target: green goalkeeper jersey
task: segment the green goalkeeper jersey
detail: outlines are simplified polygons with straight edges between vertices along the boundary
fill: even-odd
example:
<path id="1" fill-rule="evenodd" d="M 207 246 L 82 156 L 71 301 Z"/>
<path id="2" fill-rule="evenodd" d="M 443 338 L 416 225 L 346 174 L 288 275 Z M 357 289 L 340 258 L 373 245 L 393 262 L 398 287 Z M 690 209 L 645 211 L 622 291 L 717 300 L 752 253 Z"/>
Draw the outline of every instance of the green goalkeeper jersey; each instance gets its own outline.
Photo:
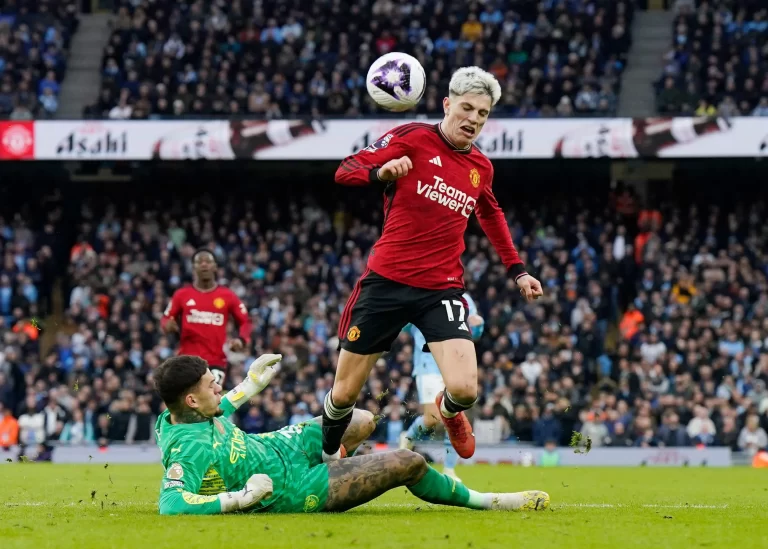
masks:
<path id="1" fill-rule="evenodd" d="M 156 423 L 157 442 L 160 447 L 165 474 L 162 483 L 159 504 L 161 514 L 214 514 L 222 512 L 217 493 L 241 490 L 251 476 L 258 473 L 267 474 L 273 480 L 273 495 L 256 505 L 251 511 L 290 511 L 304 501 L 294 503 L 291 499 L 297 491 L 296 485 L 302 482 L 301 478 L 314 463 L 306 462 L 301 454 L 305 452 L 302 440 L 313 430 L 306 425 L 295 425 L 276 432 L 259 435 L 247 435 L 226 417 L 234 410 L 222 403 L 226 415 L 195 424 L 172 424 L 168 410 L 162 413 Z M 325 495 L 321 493 L 326 483 L 319 479 L 320 488 L 314 490 L 318 495 L 308 495 L 312 508 L 304 511 L 314 511 Z"/>

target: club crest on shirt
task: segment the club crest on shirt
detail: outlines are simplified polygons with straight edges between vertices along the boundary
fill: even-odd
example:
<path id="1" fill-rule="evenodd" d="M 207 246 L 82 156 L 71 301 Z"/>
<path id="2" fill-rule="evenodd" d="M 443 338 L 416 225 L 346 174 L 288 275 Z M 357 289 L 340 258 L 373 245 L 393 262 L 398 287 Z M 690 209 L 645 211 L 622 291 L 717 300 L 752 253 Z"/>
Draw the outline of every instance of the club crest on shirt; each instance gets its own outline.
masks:
<path id="1" fill-rule="evenodd" d="M 183 469 L 179 463 L 173 463 L 166 473 L 166 478 L 174 480 L 180 480 L 183 476 Z"/>
<path id="2" fill-rule="evenodd" d="M 310 495 L 305 498 L 304 507 L 304 512 L 313 512 L 318 508 L 319 504 L 319 500 L 318 496 L 314 495 Z"/>
<path id="3" fill-rule="evenodd" d="M 473 187 L 475 188 L 479 187 L 480 183 L 480 175 L 477 169 L 476 168 L 472 168 L 469 174 L 470 181 Z"/>
<path id="4" fill-rule="evenodd" d="M 224 308 L 226 304 L 224 299 L 219 297 L 214 299 L 213 303 L 215 308 L 219 309 L 223 309 Z"/>
<path id="5" fill-rule="evenodd" d="M 360 331 L 358 327 L 356 326 L 352 326 L 349 330 L 347 334 L 347 339 L 352 342 L 353 342 L 359 339 L 360 335 Z"/>
<path id="6" fill-rule="evenodd" d="M 393 134 L 387 134 L 387 135 L 378 140 L 370 145 L 363 150 L 370 152 L 374 152 L 381 149 L 386 148 L 393 137 Z"/>

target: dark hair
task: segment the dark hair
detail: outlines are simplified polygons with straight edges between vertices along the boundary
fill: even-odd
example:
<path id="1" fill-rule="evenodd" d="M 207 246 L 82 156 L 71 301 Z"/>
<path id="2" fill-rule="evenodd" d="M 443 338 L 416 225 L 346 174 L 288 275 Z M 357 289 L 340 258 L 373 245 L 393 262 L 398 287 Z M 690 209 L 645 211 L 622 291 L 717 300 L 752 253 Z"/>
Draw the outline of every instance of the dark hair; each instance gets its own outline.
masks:
<path id="1" fill-rule="evenodd" d="M 210 254 L 213 261 L 216 263 L 216 259 L 215 255 L 210 249 L 206 248 L 198 248 L 193 254 L 191 259 L 193 263 L 194 263 L 197 257 L 198 256 L 205 253 Z"/>
<path id="2" fill-rule="evenodd" d="M 176 411 L 180 405 L 180 400 L 197 384 L 208 369 L 209 365 L 205 360 L 197 356 L 181 355 L 166 360 L 154 371 L 154 382 L 157 391 L 168 408 Z"/>

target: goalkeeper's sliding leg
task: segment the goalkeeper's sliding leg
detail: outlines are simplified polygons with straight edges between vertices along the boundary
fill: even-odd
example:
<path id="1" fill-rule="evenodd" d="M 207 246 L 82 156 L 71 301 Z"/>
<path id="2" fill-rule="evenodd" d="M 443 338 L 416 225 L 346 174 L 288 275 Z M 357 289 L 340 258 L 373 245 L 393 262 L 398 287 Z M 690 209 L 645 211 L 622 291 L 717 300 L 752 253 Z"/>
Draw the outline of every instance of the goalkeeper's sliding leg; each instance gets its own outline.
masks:
<path id="1" fill-rule="evenodd" d="M 341 512 L 366 503 L 394 488 L 404 486 L 418 498 L 429 503 L 481 510 L 534 511 L 546 509 L 551 501 L 547 492 L 535 490 L 512 493 L 481 493 L 469 489 L 461 483 L 429 467 L 422 456 L 409 450 L 395 451 L 348 458 L 317 466 L 328 468 L 328 498 L 323 510 L 329 512 Z"/>

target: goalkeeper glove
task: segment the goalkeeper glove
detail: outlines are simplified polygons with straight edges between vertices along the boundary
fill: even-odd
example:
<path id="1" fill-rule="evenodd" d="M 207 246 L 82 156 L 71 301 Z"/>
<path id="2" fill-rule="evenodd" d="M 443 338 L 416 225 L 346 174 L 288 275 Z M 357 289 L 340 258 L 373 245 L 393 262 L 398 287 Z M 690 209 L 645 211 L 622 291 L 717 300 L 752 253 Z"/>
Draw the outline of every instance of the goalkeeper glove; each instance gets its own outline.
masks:
<path id="1" fill-rule="evenodd" d="M 254 395 L 259 393 L 265 389 L 277 371 L 274 366 L 280 362 L 282 355 L 278 354 L 264 354 L 253 361 L 249 368 L 248 377 L 254 384 L 256 391 Z"/>
<path id="2" fill-rule="evenodd" d="M 279 363 L 282 358 L 281 354 L 264 354 L 253 361 L 249 368 L 247 376 L 245 380 L 234 388 L 224 397 L 237 409 L 244 403 L 261 392 L 267 387 L 277 371 L 275 365 Z"/>
<path id="3" fill-rule="evenodd" d="M 273 483 L 270 477 L 265 474 L 254 474 L 249 479 L 243 489 L 235 492 L 226 492 L 218 495 L 221 505 L 221 513 L 227 513 L 247 510 L 255 505 L 264 499 L 269 498 L 273 492 Z"/>

